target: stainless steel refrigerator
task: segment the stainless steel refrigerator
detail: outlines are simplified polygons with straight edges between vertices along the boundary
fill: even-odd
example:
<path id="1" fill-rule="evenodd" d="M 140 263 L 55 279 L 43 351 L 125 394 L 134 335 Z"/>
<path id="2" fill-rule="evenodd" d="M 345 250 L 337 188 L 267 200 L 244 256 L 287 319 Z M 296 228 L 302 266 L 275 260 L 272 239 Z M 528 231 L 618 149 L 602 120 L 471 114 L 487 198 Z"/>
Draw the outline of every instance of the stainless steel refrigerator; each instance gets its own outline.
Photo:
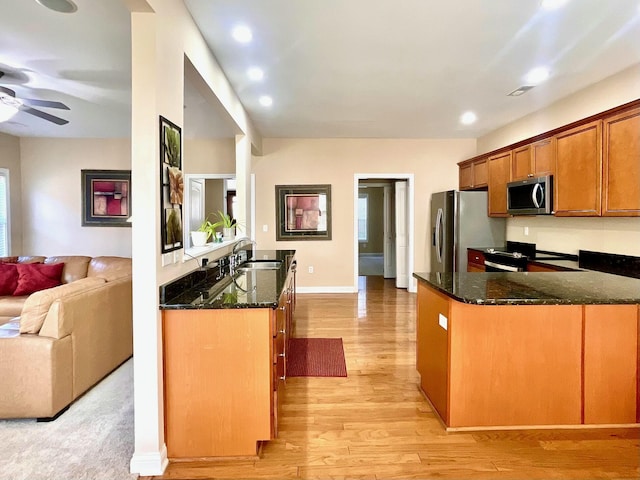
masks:
<path id="1" fill-rule="evenodd" d="M 467 247 L 501 247 L 505 246 L 506 228 L 506 219 L 488 217 L 487 210 L 487 191 L 458 191 L 452 190 L 432 194 L 431 201 L 431 235 L 430 256 L 431 260 L 430 271 L 435 272 L 441 272 L 466 271 L 467 261 Z"/>

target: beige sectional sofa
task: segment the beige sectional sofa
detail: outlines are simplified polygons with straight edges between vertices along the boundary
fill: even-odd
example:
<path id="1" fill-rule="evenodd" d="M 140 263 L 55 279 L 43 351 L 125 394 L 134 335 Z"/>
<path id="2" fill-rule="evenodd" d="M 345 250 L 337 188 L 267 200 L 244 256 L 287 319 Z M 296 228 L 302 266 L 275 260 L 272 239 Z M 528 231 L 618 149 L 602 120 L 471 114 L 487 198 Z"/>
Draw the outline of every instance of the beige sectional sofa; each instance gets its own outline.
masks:
<path id="1" fill-rule="evenodd" d="M 17 263 L 64 264 L 60 285 L 23 296 L 0 296 L 0 418 L 48 418 L 55 417 L 81 395 L 132 355 L 132 275 L 130 258 L 116 257 L 59 256 L 55 257 L 18 257 Z"/>

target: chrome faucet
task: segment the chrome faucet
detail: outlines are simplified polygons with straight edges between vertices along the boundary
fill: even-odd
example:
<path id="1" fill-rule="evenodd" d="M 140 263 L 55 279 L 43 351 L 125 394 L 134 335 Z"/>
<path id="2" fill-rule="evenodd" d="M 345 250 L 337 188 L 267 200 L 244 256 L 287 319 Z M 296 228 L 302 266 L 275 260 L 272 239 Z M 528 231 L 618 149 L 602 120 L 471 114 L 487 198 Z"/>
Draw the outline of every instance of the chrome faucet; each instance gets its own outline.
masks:
<path id="1" fill-rule="evenodd" d="M 244 242 L 251 244 L 256 247 L 257 243 L 256 242 L 247 237 L 243 237 L 239 239 L 238 239 L 232 250 L 232 254 L 235 255 L 237 254 L 239 248 L 243 243 Z"/>

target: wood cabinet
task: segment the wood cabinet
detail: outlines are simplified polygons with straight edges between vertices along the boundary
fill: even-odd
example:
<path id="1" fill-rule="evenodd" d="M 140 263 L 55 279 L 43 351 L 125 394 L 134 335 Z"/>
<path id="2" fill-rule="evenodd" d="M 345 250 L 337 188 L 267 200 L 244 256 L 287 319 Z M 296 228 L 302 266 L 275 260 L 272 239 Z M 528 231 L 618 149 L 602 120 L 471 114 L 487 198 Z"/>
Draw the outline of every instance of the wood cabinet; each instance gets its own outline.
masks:
<path id="1" fill-rule="evenodd" d="M 262 308 L 258 309 L 245 308 L 241 309 L 225 309 L 163 310 L 163 329 L 165 424 L 166 443 L 169 458 L 194 458 L 228 456 L 256 456 L 258 441 L 271 439 L 274 431 L 274 411 L 273 332 L 276 327 L 276 315 L 273 309 Z"/>
<path id="2" fill-rule="evenodd" d="M 535 143 L 520 147 L 513 150 L 511 169 L 511 180 L 518 180 L 545 175 L 554 174 L 555 170 L 555 141 L 552 137 Z"/>
<path id="3" fill-rule="evenodd" d="M 508 146 L 512 151 L 504 153 L 505 147 L 459 163 L 459 185 L 461 190 L 485 187 L 489 190 L 489 216 L 506 217 L 506 182 L 550 174 L 554 176 L 554 215 L 559 216 L 640 216 L 640 99 Z M 502 164 L 509 154 L 508 165 Z"/>
<path id="4" fill-rule="evenodd" d="M 612 116 L 604 119 L 603 165 L 603 216 L 640 216 L 640 107 Z"/>
<path id="5" fill-rule="evenodd" d="M 484 258 L 484 254 L 482 250 L 472 249 L 468 249 L 467 254 L 468 259 L 467 268 L 467 272 L 485 272 Z"/>
<path id="6" fill-rule="evenodd" d="M 472 305 L 456 301 L 419 281 L 418 285 L 417 350 L 417 368 L 420 375 L 420 386 L 448 428 L 499 426 L 576 425 L 581 423 L 581 383 L 582 307 L 578 305 L 551 306 L 547 305 L 503 306 Z"/>
<path id="7" fill-rule="evenodd" d="M 163 309 L 164 398 L 165 406 L 165 433 L 168 455 L 171 459 L 187 459 L 235 456 L 256 456 L 259 442 L 276 438 L 287 373 L 287 358 L 290 333 L 293 329 L 293 309 L 295 301 L 295 269 L 289 269 L 277 308 Z"/>
<path id="8" fill-rule="evenodd" d="M 554 186 L 554 207 L 556 216 L 597 216 L 601 215 L 602 145 L 602 120 L 597 120 L 556 135 L 556 170 Z"/>
<path id="9" fill-rule="evenodd" d="M 462 190 L 476 189 L 480 188 L 487 187 L 488 183 L 488 175 L 487 158 L 482 158 L 460 164 L 459 169 L 459 189 Z"/>
<path id="10" fill-rule="evenodd" d="M 586 305 L 585 309 L 584 332 L 584 424 L 613 424 L 636 423 L 637 408 L 638 323 L 636 305 Z"/>
<path id="11" fill-rule="evenodd" d="M 424 282 L 419 282 L 417 299 L 416 360 L 420 386 L 449 430 L 515 426 L 526 428 L 538 428 L 543 425 L 626 425 L 635 423 L 640 416 L 640 384 L 638 368 L 639 349 L 638 334 L 639 310 L 637 305 L 475 305 L 454 300 Z"/>
<path id="12" fill-rule="evenodd" d="M 510 180 L 510 170 L 512 158 L 512 151 L 506 151 L 488 158 L 488 215 L 492 217 L 507 217 L 507 184 Z"/>

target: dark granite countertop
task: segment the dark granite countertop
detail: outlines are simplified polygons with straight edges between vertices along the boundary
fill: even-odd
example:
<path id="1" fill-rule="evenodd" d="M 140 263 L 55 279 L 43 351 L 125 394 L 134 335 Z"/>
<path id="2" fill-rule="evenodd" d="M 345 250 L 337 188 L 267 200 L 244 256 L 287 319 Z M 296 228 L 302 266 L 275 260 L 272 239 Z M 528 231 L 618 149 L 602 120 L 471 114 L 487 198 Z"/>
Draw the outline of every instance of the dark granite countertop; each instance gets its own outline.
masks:
<path id="1" fill-rule="evenodd" d="M 233 308 L 276 308 L 280 296 L 286 285 L 286 281 L 291 265 L 295 258 L 295 250 L 249 250 L 248 260 L 282 260 L 282 266 L 276 270 L 254 270 L 227 275 L 220 280 L 215 280 L 215 275 L 210 274 L 216 271 L 215 267 L 196 270 L 161 287 L 160 309 L 210 309 Z"/>
<path id="2" fill-rule="evenodd" d="M 640 304 L 640 279 L 592 271 L 567 272 L 530 272 L 504 273 L 500 272 L 474 273 L 459 272 L 453 273 L 413 273 L 414 277 L 457 301 L 472 304 L 487 305 L 566 304 Z"/>

